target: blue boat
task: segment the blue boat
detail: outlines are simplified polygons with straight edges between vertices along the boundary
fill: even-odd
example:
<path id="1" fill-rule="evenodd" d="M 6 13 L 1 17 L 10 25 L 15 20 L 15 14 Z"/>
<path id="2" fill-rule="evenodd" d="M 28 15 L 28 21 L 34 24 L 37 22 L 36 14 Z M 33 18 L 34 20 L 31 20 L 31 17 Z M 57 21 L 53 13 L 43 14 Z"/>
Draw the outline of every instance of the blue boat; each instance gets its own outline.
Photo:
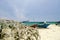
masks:
<path id="1" fill-rule="evenodd" d="M 46 28 L 51 24 L 44 24 L 46 23 L 38 25 L 39 28 Z"/>
<path id="2" fill-rule="evenodd" d="M 23 22 L 25 25 L 32 26 L 36 24 L 38 26 L 36 27 L 42 28 L 46 28 L 51 24 L 44 22 Z"/>

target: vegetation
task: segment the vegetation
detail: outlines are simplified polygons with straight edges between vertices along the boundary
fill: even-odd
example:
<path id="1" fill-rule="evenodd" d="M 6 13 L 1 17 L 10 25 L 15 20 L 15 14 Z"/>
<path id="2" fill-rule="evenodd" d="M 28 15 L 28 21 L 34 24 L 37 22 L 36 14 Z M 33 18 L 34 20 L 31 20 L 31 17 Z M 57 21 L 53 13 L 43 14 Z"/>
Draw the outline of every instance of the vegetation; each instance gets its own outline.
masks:
<path id="1" fill-rule="evenodd" d="M 37 29 L 25 26 L 21 23 L 16 21 L 10 20 L 0 19 L 0 40 L 39 40 L 40 36 L 39 38 L 39 34 L 37 30 Z"/>

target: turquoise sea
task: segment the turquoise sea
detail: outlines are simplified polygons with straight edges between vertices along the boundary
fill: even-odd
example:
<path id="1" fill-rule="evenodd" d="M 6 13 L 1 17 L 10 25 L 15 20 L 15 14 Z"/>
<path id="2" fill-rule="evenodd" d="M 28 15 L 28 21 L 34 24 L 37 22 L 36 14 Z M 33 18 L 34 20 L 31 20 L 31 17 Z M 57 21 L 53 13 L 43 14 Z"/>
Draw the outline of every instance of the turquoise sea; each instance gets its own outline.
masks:
<path id="1" fill-rule="evenodd" d="M 57 22 L 23 22 L 24 24 L 28 26 L 33 26 L 31 25 L 37 24 L 39 28 L 40 27 L 45 28 L 49 26 L 47 25 L 53 24 L 57 24 Z"/>

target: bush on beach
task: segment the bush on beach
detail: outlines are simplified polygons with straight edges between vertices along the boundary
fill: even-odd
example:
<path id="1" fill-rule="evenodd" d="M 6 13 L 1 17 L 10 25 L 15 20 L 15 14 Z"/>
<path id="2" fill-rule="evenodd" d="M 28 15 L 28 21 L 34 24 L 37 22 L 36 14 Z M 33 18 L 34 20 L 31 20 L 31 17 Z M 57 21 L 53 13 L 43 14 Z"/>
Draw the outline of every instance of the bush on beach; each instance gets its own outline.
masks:
<path id="1" fill-rule="evenodd" d="M 21 23 L 16 21 L 11 20 L 7 20 L 3 19 L 5 20 L 1 19 L 0 20 L 0 32 L 1 30 L 0 35 L 1 35 L 0 39 L 3 40 L 39 40 L 40 38 L 39 34 L 37 30 L 38 29 L 36 29 L 29 27 L 25 26 Z"/>

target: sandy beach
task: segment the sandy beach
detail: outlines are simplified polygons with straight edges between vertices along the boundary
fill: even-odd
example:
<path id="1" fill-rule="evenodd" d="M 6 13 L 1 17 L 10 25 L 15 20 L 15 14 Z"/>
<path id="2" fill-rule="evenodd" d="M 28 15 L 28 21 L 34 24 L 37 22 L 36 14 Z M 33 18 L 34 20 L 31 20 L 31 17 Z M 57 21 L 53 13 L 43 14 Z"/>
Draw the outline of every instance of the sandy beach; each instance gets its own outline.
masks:
<path id="1" fill-rule="evenodd" d="M 38 29 L 40 37 L 41 37 L 41 40 L 60 40 L 60 27 L 54 24 L 53 25 L 49 25 L 47 29 Z"/>
<path id="2" fill-rule="evenodd" d="M 52 24 L 47 27 L 49 28 L 34 28 L 23 25 L 22 23 L 11 20 L 4 20 L 0 19 L 0 32 L 1 30 L 0 36 L 1 34 L 0 40 L 18 40 L 16 39 L 23 40 L 60 40 L 60 26 L 58 25 Z M 7 35 L 6 36 L 6 34 L 7 34 Z"/>

